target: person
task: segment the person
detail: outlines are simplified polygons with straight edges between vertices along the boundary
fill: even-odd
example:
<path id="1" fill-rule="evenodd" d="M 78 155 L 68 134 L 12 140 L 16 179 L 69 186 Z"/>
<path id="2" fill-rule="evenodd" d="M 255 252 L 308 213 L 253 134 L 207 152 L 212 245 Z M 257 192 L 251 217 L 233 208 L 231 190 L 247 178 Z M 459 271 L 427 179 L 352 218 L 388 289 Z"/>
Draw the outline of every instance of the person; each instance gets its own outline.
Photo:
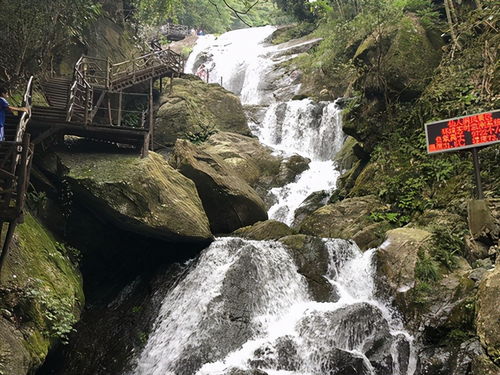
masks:
<path id="1" fill-rule="evenodd" d="M 0 141 L 4 141 L 4 129 L 6 114 L 7 110 L 11 111 L 24 112 L 28 113 L 28 109 L 25 107 L 18 107 L 10 106 L 8 102 L 5 97 L 7 93 L 7 90 L 2 87 L 0 87 Z"/>

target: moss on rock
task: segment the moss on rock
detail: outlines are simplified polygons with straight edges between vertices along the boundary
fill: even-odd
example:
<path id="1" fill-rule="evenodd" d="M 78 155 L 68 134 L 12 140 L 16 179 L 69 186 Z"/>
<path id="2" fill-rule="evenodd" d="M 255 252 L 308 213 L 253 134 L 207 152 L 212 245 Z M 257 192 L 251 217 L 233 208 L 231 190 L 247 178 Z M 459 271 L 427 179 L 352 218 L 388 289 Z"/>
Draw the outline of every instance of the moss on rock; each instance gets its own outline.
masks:
<path id="1" fill-rule="evenodd" d="M 171 93 L 167 93 L 161 97 L 159 109 L 155 125 L 155 141 L 161 145 L 173 145 L 178 138 L 186 138 L 189 134 L 207 137 L 211 131 L 227 131 L 246 135 L 250 134 L 243 108 L 237 96 L 216 84 L 208 84 L 193 76 L 187 78 L 174 79 Z"/>
<path id="2" fill-rule="evenodd" d="M 376 246 L 381 243 L 383 239 L 382 234 L 377 228 L 384 223 L 375 223 L 370 218 L 370 213 L 383 210 L 385 207 L 375 196 L 365 196 L 361 197 L 349 198 L 336 203 L 327 205 L 315 211 L 303 220 L 299 228 L 300 233 L 322 237 L 349 239 L 354 238 L 359 247 L 364 250 Z M 366 232 L 367 226 L 375 225 Z"/>
<path id="3" fill-rule="evenodd" d="M 489 356 L 495 361 L 497 365 L 500 365 L 500 317 L 498 304 L 500 300 L 500 266 L 498 261 L 496 267 L 492 270 L 481 284 L 479 288 L 477 304 L 477 317 L 476 321 L 477 329 L 481 342 L 488 352 Z"/>
<path id="4" fill-rule="evenodd" d="M 283 237 L 293 235 L 294 231 L 285 224 L 274 220 L 268 220 L 266 221 L 258 222 L 254 225 L 241 228 L 232 233 L 234 235 L 240 237 L 256 240 L 277 240 Z"/>
<path id="5" fill-rule="evenodd" d="M 72 325 L 78 320 L 84 304 L 84 299 L 81 276 L 70 260 L 65 247 L 57 242 L 35 218 L 28 214 L 24 223 L 17 227 L 15 238 L 0 277 L 0 374 L 24 375 L 42 364 L 49 350 L 56 341 L 64 338 L 72 331 Z"/>
<path id="6" fill-rule="evenodd" d="M 58 152 L 45 158 L 41 164 L 44 169 L 61 180 L 67 181 L 79 200 L 98 216 L 112 221 L 120 228 L 141 234 L 175 242 L 209 242 L 212 238 L 207 218 L 193 182 L 172 168 L 162 156 L 151 152 L 147 158 L 142 159 L 134 155 L 114 154 L 102 154 Z"/>

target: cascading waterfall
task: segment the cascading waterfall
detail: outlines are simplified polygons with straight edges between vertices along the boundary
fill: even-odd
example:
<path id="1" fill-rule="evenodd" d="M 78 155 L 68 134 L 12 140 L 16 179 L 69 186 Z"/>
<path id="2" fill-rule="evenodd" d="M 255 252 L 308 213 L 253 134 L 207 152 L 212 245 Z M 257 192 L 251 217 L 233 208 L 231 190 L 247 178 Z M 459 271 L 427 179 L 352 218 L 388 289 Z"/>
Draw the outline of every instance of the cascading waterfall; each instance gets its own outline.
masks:
<path id="1" fill-rule="evenodd" d="M 284 89 L 288 89 L 288 98 L 296 94 L 301 84 L 292 83 L 289 77 L 276 78 L 276 70 L 279 64 L 296 56 L 295 50 L 317 40 L 289 45 L 277 46 L 263 43 L 276 28 L 268 26 L 267 27 L 239 30 L 229 32 L 216 39 L 212 36 L 205 36 L 200 40 L 190 57 L 186 66 L 186 72 L 194 74 L 202 63 L 207 71 L 210 82 L 223 84 L 225 88 L 239 95 L 244 105 L 258 105 L 267 107 L 264 118 L 259 124 L 252 124 L 251 128 L 260 141 L 285 156 L 298 154 L 311 160 L 309 168 L 293 182 L 285 186 L 270 190 L 276 202 L 269 210 L 269 217 L 291 225 L 294 219 L 295 211 L 311 193 L 322 190 L 331 191 L 335 188 L 339 172 L 335 167 L 332 158 L 340 150 L 344 138 L 339 107 L 333 102 L 314 102 L 310 99 L 281 101 L 276 99 Z"/>
<path id="2" fill-rule="evenodd" d="M 203 375 L 228 375 L 235 369 L 246 370 L 257 368 L 269 374 L 347 374 L 354 373 L 364 375 L 412 375 L 415 368 L 411 337 L 404 332 L 394 312 L 374 298 L 374 279 L 373 250 L 362 253 L 353 242 L 335 239 L 323 239 L 329 255 L 327 278 L 336 292 L 336 302 L 319 303 L 312 300 L 308 293 L 305 278 L 299 274 L 289 251 L 277 241 L 253 241 L 236 238 L 223 238 L 217 240 L 203 252 L 196 266 L 170 293 L 164 301 L 153 332 L 140 358 L 135 371 L 136 375 L 194 374 Z"/>
<path id="3" fill-rule="evenodd" d="M 329 302 L 315 302 L 310 294 L 307 279 L 298 272 L 294 252 L 277 241 L 253 241 L 236 238 L 219 238 L 203 252 L 188 274 L 169 293 L 163 302 L 152 333 L 133 370 L 132 375 L 247 375 L 248 371 L 258 369 L 269 375 L 352 375 L 413 375 L 416 365 L 412 337 L 406 333 L 396 312 L 374 296 L 375 282 L 374 249 L 362 253 L 354 242 L 336 239 L 323 239 L 319 250 L 328 261 L 324 278 L 332 291 Z M 270 209 L 270 216 L 290 224 L 294 211 L 311 192 L 334 189 L 339 172 L 335 170 L 332 160 L 342 145 L 343 137 L 339 107 L 331 102 L 276 100 L 276 93 L 284 88 L 275 82 L 288 84 L 291 80 L 283 79 L 268 83 L 275 71 L 276 64 L 294 55 L 282 52 L 291 46 L 268 46 L 262 42 L 274 31 L 273 27 L 231 31 L 218 38 L 211 36 L 201 37 L 187 64 L 188 72 L 196 71 L 202 63 L 210 70 L 209 81 L 222 82 L 225 87 L 240 95 L 244 104 L 264 106 L 265 114 L 252 129 L 261 141 L 284 155 L 296 153 L 311 159 L 310 168 L 289 185 L 272 190 L 278 203 Z M 293 86 L 289 94 L 295 93 L 298 86 Z"/>

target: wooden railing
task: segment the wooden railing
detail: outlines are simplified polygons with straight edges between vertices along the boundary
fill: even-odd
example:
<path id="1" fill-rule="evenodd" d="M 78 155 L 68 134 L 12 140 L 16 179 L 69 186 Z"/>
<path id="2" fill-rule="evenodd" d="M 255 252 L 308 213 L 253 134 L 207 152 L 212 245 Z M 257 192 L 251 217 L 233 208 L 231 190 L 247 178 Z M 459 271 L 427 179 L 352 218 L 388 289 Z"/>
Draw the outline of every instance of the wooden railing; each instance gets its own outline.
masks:
<path id="1" fill-rule="evenodd" d="M 75 65 L 74 74 L 74 79 L 73 84 L 70 89 L 66 122 L 78 120 L 86 125 L 91 121 L 90 114 L 93 108 L 93 88 L 87 79 L 88 78 L 94 81 L 98 79 L 94 69 L 97 65 L 86 57 L 81 57 Z"/>
<path id="2" fill-rule="evenodd" d="M 167 36 L 174 36 L 185 37 L 189 35 L 190 31 L 188 26 L 176 24 L 168 23 L 160 27 L 160 33 Z"/>
<path id="3" fill-rule="evenodd" d="M 138 74 L 143 72 L 146 70 L 151 70 L 154 75 L 155 69 L 159 68 L 168 67 L 174 71 L 181 73 L 183 70 L 183 64 L 184 64 L 182 56 L 169 49 L 164 50 L 158 50 L 136 58 L 122 62 L 110 65 L 110 82 L 111 88 L 116 81 L 127 77 L 136 78 Z"/>
<path id="4" fill-rule="evenodd" d="M 35 77 L 31 76 L 28 82 L 26 90 L 23 99 L 22 106 L 27 108 L 29 112 L 23 112 L 21 116 L 17 130 L 16 136 L 15 140 L 18 142 L 22 142 L 23 136 L 26 130 L 28 122 L 31 118 L 31 112 L 33 101 L 33 86 L 34 78 Z"/>
<path id="5" fill-rule="evenodd" d="M 74 74 L 74 80 L 70 90 L 66 121 L 70 122 L 75 121 L 86 124 L 90 124 L 97 111 L 94 107 L 94 89 L 111 91 L 115 89 L 118 84 L 126 80 L 132 83 L 139 82 L 149 77 L 154 77 L 156 73 L 162 73 L 167 69 L 180 74 L 184 68 L 184 61 L 182 56 L 169 49 L 155 51 L 139 57 L 122 62 L 114 64 L 108 59 L 103 59 L 85 56 L 82 56 L 75 65 Z"/>

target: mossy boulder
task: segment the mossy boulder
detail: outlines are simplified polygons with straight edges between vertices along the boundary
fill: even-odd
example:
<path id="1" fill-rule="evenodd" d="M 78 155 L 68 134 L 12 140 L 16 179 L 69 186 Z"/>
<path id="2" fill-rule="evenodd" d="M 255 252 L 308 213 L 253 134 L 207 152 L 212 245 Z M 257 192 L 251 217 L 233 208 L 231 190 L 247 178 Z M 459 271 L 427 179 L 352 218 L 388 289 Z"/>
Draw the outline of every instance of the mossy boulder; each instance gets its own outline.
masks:
<path id="1" fill-rule="evenodd" d="M 439 64 L 441 56 L 440 41 L 436 44 L 436 40 L 422 25 L 417 17 L 409 15 L 400 19 L 397 25 L 388 27 L 383 30 L 379 30 L 371 35 L 360 44 L 354 56 L 354 60 L 360 60 L 368 66 L 381 66 L 381 69 L 376 69 L 363 75 L 358 83 L 364 85 L 365 90 L 380 93 L 385 89 L 398 94 L 402 100 L 408 100 L 414 98 L 424 90 L 435 69 Z M 381 74 L 386 87 L 380 86 L 381 78 Z"/>
<path id="2" fill-rule="evenodd" d="M 162 156 L 151 152 L 148 157 L 142 159 L 135 155 L 123 154 L 97 154 L 61 151 L 47 156 L 39 163 L 44 170 L 60 181 L 65 181 L 75 198 L 101 218 L 112 222 L 120 228 L 171 242 L 185 242 L 200 243 L 210 242 L 212 238 L 207 217 L 193 182 L 171 167 Z"/>
<path id="3" fill-rule="evenodd" d="M 249 184 L 253 186 L 258 183 L 262 178 L 273 177 L 279 172 L 282 158 L 274 155 L 272 149 L 261 144 L 258 139 L 230 132 L 217 132 L 199 147 L 211 154 L 216 155 L 223 159 L 225 163 L 232 167 L 238 175 Z"/>
<path id="4" fill-rule="evenodd" d="M 321 302 L 334 301 L 337 299 L 337 295 L 330 282 L 324 277 L 328 274 L 329 259 L 330 261 L 328 250 L 325 242 L 321 239 L 316 237 L 303 235 L 292 235 L 284 237 L 279 240 L 288 248 L 293 259 L 298 268 L 298 272 L 304 276 L 308 284 L 309 290 L 314 300 Z"/>
<path id="5" fill-rule="evenodd" d="M 0 276 L 0 374 L 23 375 L 32 372 L 43 363 L 49 350 L 57 342 L 71 332 L 73 324 L 79 319 L 84 303 L 81 275 L 70 259 L 70 255 L 75 252 L 56 241 L 36 219 L 27 213 L 24 223 L 17 227 L 13 243 Z"/>
<path id="6" fill-rule="evenodd" d="M 378 284 L 379 293 L 393 297 L 396 305 L 408 321 L 408 325 L 411 329 L 421 332 L 423 340 L 435 344 L 446 341 L 448 335 L 453 335 L 457 332 L 464 332 L 465 337 L 470 334 L 473 319 L 475 286 L 474 282 L 469 279 L 471 268 L 465 259 L 456 257 L 454 266 L 451 270 L 437 263 L 431 256 L 433 242 L 431 233 L 421 229 L 405 227 L 387 231 L 386 240 L 376 253 L 377 269 L 379 275 Z"/>
<path id="7" fill-rule="evenodd" d="M 432 233 L 424 230 L 412 228 L 400 228 L 387 231 L 385 242 L 377 251 L 376 256 L 378 272 L 386 286 L 392 293 L 405 293 L 414 287 L 416 283 L 415 268 L 419 258 L 419 251 L 424 251 L 431 241 Z"/>
<path id="8" fill-rule="evenodd" d="M 197 190 L 210 223 L 213 233 L 230 233 L 239 228 L 253 224 L 259 221 L 267 220 L 267 212 L 263 201 L 239 174 L 222 159 L 185 140 L 178 140 L 169 159 L 170 164 L 195 183 Z"/>
<path id="9" fill-rule="evenodd" d="M 295 211 L 294 216 L 293 227 L 298 227 L 306 217 L 312 213 L 326 204 L 330 194 L 328 191 L 318 191 L 310 194 L 300 205 Z"/>
<path id="10" fill-rule="evenodd" d="M 268 220 L 266 221 L 258 222 L 251 226 L 244 227 L 237 230 L 233 233 L 233 235 L 254 240 L 277 240 L 283 237 L 293 235 L 294 231 L 285 224 L 281 222 L 274 220 Z"/>
<path id="11" fill-rule="evenodd" d="M 247 121 L 239 98 L 235 95 L 216 84 L 208 84 L 193 76 L 186 76 L 187 78 L 174 79 L 172 88 L 172 92 L 167 91 L 160 99 L 160 105 L 155 124 L 154 134 L 156 143 L 162 146 L 167 145 L 173 145 L 178 138 L 185 138 L 189 135 L 205 137 L 214 131 L 227 131 L 246 135 L 250 135 L 250 131 L 247 125 Z"/>
<path id="12" fill-rule="evenodd" d="M 500 290 L 500 263 L 497 261 L 496 267 L 491 271 L 487 275 L 480 285 L 477 300 L 477 314 L 476 321 L 477 331 L 482 344 L 486 349 L 490 357 L 500 366 L 500 316 L 499 312 Z"/>
<path id="13" fill-rule="evenodd" d="M 375 223 L 370 218 L 370 213 L 381 211 L 386 207 L 374 196 L 359 197 L 349 198 L 338 202 L 321 207 L 303 220 L 299 228 L 300 233 L 322 237 L 348 239 L 353 239 L 358 245 L 363 250 L 379 245 L 383 239 L 383 232 L 384 223 Z"/>

